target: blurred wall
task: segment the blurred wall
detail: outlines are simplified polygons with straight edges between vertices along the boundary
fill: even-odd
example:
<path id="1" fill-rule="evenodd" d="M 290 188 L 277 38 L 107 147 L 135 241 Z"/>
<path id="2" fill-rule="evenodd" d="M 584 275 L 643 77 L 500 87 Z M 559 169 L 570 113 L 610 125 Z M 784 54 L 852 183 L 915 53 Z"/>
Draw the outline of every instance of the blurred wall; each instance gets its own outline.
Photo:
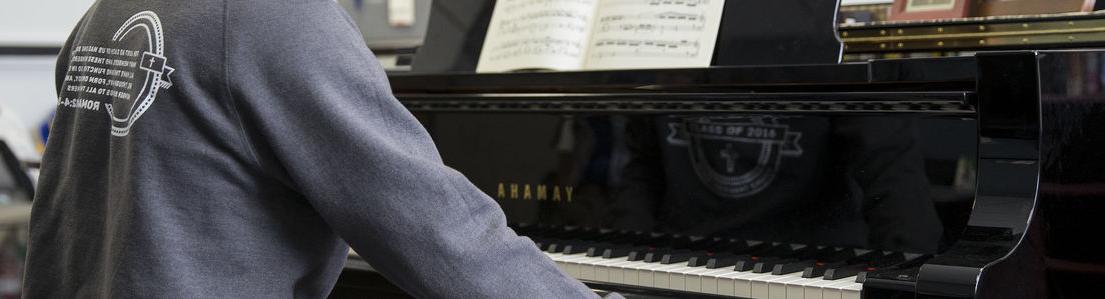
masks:
<path id="1" fill-rule="evenodd" d="M 4 122 L 6 127 L 1 129 L 6 132 L 5 136 L 18 135 L 12 131 L 23 131 L 28 138 L 35 135 L 40 124 L 47 120 L 56 105 L 56 99 L 53 74 L 55 55 L 26 55 L 21 53 L 49 51 L 61 47 L 72 29 L 88 7 L 92 4 L 94 0 L 0 0 L 0 106 L 5 107 L 4 116 L 18 119 L 23 128 L 13 128 L 11 123 Z"/>
<path id="2" fill-rule="evenodd" d="M 26 46 L 47 47 L 59 47 L 64 41 L 73 27 L 93 1 L 89 0 L 1 0 L 0 5 L 0 47 Z"/>
<path id="3" fill-rule="evenodd" d="M 13 110 L 15 115 L 20 119 L 27 129 L 34 130 L 53 110 L 56 104 L 56 96 L 54 80 L 54 66 L 56 55 L 0 55 L 0 106 Z"/>

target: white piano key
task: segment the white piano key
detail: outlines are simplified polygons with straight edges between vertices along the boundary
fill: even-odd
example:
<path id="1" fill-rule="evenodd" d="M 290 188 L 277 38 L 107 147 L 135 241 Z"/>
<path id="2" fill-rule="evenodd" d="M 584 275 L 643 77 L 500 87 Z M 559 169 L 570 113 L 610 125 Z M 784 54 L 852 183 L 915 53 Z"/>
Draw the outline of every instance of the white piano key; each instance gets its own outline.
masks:
<path id="1" fill-rule="evenodd" d="M 724 296 L 735 296 L 748 297 L 752 294 L 748 292 L 750 291 L 738 292 L 742 295 L 737 295 L 736 283 L 739 277 L 742 277 L 746 275 L 745 273 L 738 273 L 735 270 L 734 273 L 725 274 L 717 277 L 717 295 Z"/>
<path id="2" fill-rule="evenodd" d="M 854 278 L 846 278 L 837 280 L 833 283 L 829 284 L 823 286 L 823 298 L 830 299 L 843 299 L 843 288 L 851 284 L 855 284 Z"/>
<path id="3" fill-rule="evenodd" d="M 632 262 L 620 265 L 619 269 L 621 273 L 623 283 L 629 285 L 640 285 L 639 282 L 640 277 L 638 274 L 637 268 L 641 262 Z"/>
<path id="4" fill-rule="evenodd" d="M 735 273 L 732 269 L 728 268 L 721 268 L 717 269 L 711 269 L 708 271 L 699 274 L 702 286 L 702 292 L 708 294 L 715 294 L 720 295 L 719 291 L 718 280 L 718 276 L 726 274 Z"/>
<path id="5" fill-rule="evenodd" d="M 769 273 L 762 273 L 763 276 L 753 277 L 749 277 L 752 287 L 752 298 L 772 298 L 770 290 L 770 283 L 776 281 L 788 278 L 786 275 L 772 275 Z M 785 298 L 785 287 L 783 295 Z"/>
<path id="6" fill-rule="evenodd" d="M 770 279 L 770 274 L 755 273 L 749 272 L 742 272 L 744 275 L 738 277 L 735 281 L 735 293 L 739 296 L 753 298 L 767 298 L 768 294 L 766 284 L 759 288 L 754 287 L 766 279 Z"/>
<path id="7" fill-rule="evenodd" d="M 609 273 L 609 280 L 611 283 L 630 284 L 626 281 L 623 268 L 626 265 L 633 262 L 622 259 L 616 263 L 612 263 L 607 265 L 607 270 Z"/>
<path id="8" fill-rule="evenodd" d="M 853 283 L 841 287 L 842 293 L 842 299 L 860 299 L 862 291 L 862 283 L 855 283 L 854 280 L 849 280 Z"/>
<path id="9" fill-rule="evenodd" d="M 580 265 L 578 280 L 585 280 L 594 281 L 595 273 L 595 264 L 602 261 L 602 258 L 590 257 L 586 257 L 575 261 Z"/>
<path id="10" fill-rule="evenodd" d="M 600 282 L 612 282 L 610 276 L 610 265 L 615 263 L 624 262 L 624 260 L 612 259 L 604 259 L 604 260 L 595 264 L 594 277 L 595 281 Z"/>
<path id="11" fill-rule="evenodd" d="M 786 299 L 805 299 L 805 293 L 807 288 L 813 284 L 822 280 L 818 278 L 801 278 L 793 280 L 786 283 Z M 801 273 L 798 274 L 801 276 Z"/>
<path id="12" fill-rule="evenodd" d="M 696 286 L 689 286 L 688 283 L 689 274 L 704 269 L 703 267 L 690 267 L 685 264 L 679 264 L 679 267 L 668 270 L 669 274 L 670 288 L 678 290 L 689 291 L 692 289 L 696 292 L 701 289 L 700 283 Z"/>
<path id="13" fill-rule="evenodd" d="M 575 255 L 567 255 L 563 258 L 560 261 L 563 266 L 562 268 L 566 273 L 575 278 L 579 278 L 580 269 L 580 265 L 576 261 L 586 257 L 580 253 Z"/>
<path id="14" fill-rule="evenodd" d="M 665 265 L 661 265 L 658 263 L 642 263 L 643 265 L 638 268 L 636 272 L 638 276 L 638 286 L 653 287 L 655 282 L 653 269 L 662 266 L 667 266 Z"/>
<path id="15" fill-rule="evenodd" d="M 822 299 L 824 295 L 823 290 L 825 286 L 838 283 L 838 281 L 834 280 L 825 280 L 820 277 L 818 278 L 813 279 L 818 280 L 807 285 L 806 286 L 804 292 L 804 299 Z"/>
<path id="16" fill-rule="evenodd" d="M 768 282 L 769 292 L 769 298 L 774 299 L 788 299 L 788 292 L 787 286 L 793 282 L 802 280 L 804 278 L 801 278 L 802 273 L 798 273 L 793 273 L 782 275 L 778 275 L 783 278 L 773 280 Z"/>
<path id="17" fill-rule="evenodd" d="M 686 266 L 678 264 L 669 264 L 655 267 L 652 269 L 654 282 L 653 285 L 654 287 L 667 289 L 674 290 L 681 290 L 684 288 L 681 286 L 677 287 L 671 283 L 671 270 Z"/>
<path id="18" fill-rule="evenodd" d="M 704 267 L 693 267 L 695 268 L 687 267 L 693 269 L 677 274 L 672 275 L 681 275 L 683 278 L 686 291 L 693 292 L 703 293 L 702 282 L 702 278 L 701 273 L 709 272 L 714 269 L 708 269 Z"/>

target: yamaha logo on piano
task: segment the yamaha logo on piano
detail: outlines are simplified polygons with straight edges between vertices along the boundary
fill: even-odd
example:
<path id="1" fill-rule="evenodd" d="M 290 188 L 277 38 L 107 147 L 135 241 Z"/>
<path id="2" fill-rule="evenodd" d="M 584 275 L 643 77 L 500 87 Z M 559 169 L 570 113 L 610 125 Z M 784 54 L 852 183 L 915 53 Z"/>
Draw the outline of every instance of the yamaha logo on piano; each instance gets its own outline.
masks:
<path id="1" fill-rule="evenodd" d="M 563 201 L 572 203 L 573 197 L 574 186 L 567 186 L 540 184 L 525 184 L 500 182 L 497 187 L 496 198 L 502 200 L 510 199 L 513 200 L 522 200 L 553 201 L 558 202 Z"/>

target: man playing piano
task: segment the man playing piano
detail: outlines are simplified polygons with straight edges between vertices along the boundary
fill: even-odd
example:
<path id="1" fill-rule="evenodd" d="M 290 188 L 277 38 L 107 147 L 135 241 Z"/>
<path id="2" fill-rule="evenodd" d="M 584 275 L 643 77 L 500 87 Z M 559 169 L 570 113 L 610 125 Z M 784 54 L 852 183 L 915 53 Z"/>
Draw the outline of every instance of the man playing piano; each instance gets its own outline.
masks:
<path id="1" fill-rule="evenodd" d="M 24 292 L 28 298 L 120 298 L 143 297 L 202 298 L 288 297 L 315 298 L 328 296 L 347 257 L 347 242 L 387 278 L 416 297 L 488 298 L 596 297 L 585 285 L 564 275 L 526 239 L 507 228 L 501 209 L 461 174 L 443 165 L 427 132 L 391 95 L 386 77 L 348 17 L 332 0 L 286 1 L 234 0 L 164 1 L 105 0 L 94 3 L 64 46 L 57 65 L 58 109 L 44 159 L 38 195 L 34 202 Z"/>

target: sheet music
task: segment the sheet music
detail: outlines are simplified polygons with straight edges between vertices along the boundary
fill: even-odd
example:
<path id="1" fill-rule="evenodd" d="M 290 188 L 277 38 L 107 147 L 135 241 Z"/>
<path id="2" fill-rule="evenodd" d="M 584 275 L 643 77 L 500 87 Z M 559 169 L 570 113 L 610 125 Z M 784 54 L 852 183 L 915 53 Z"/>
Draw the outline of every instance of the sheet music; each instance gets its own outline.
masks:
<path id="1" fill-rule="evenodd" d="M 584 66 L 585 69 L 646 68 L 706 67 L 710 64 L 720 25 L 725 0 L 599 0 L 595 21 Z"/>
<path id="2" fill-rule="evenodd" d="M 497 72 L 522 69 L 577 70 L 582 68 L 593 17 L 598 0 L 498 0 L 494 9 L 477 67 L 477 72 Z"/>

